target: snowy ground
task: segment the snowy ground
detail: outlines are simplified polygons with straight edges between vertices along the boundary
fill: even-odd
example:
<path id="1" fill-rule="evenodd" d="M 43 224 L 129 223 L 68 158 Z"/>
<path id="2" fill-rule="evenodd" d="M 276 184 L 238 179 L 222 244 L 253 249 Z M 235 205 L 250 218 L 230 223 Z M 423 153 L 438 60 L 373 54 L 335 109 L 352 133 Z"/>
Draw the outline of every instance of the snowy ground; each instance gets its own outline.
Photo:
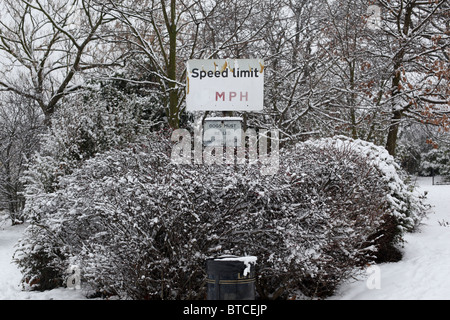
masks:
<path id="1" fill-rule="evenodd" d="M 377 273 L 373 270 L 359 280 L 342 285 L 337 294 L 330 299 L 335 300 L 353 300 L 364 299 L 368 300 L 427 299 L 450 299 L 450 185 L 432 186 L 430 178 L 419 178 L 418 183 L 422 191 L 428 191 L 428 202 L 434 206 L 432 211 L 418 233 L 408 234 L 405 239 L 404 258 L 401 262 L 382 264 L 378 265 L 379 269 L 379 288 L 370 289 L 367 283 L 372 284 L 368 279 L 375 279 Z M 19 286 L 21 274 L 11 262 L 15 244 L 22 234 L 25 226 L 11 226 L 6 222 L 0 222 L 0 300 L 13 299 L 51 300 L 84 299 L 83 290 L 56 289 L 40 293 L 22 291 Z"/>
<path id="2" fill-rule="evenodd" d="M 450 185 L 431 185 L 431 178 L 419 178 L 417 182 L 422 191 L 428 191 L 427 201 L 433 206 L 432 211 L 424 222 L 418 233 L 408 234 L 405 237 L 406 242 L 403 250 L 404 254 L 403 259 L 399 262 L 382 264 L 378 265 L 379 269 L 379 289 L 368 287 L 373 287 L 375 276 L 375 270 L 369 270 L 363 279 L 342 286 L 339 291 L 332 299 L 361 300 L 446 300 L 450 299 Z"/>
<path id="3" fill-rule="evenodd" d="M 43 292 L 30 292 L 21 290 L 20 281 L 22 276 L 15 264 L 11 263 L 12 257 L 15 250 L 14 246 L 22 235 L 25 228 L 25 225 L 11 226 L 9 222 L 5 221 L 1 221 L 0 224 L 0 300 L 23 300 L 27 299 L 34 300 L 73 300 L 86 299 L 81 290 L 72 290 L 63 288 L 51 290 Z"/>

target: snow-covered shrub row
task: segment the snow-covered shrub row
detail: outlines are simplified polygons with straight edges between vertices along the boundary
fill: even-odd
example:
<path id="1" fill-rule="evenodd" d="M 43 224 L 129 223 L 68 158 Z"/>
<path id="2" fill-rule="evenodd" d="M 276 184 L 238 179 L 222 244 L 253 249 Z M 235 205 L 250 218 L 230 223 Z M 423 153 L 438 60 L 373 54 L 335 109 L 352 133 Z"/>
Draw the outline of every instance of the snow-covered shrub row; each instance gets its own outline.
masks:
<path id="1" fill-rule="evenodd" d="M 33 209 L 40 218 L 30 226 L 16 253 L 16 260 L 28 283 L 39 288 L 62 284 L 66 268 L 73 263 L 80 266 L 84 281 L 97 292 L 133 299 L 202 299 L 205 295 L 205 258 L 220 254 L 253 255 L 258 257 L 257 293 L 260 298 L 285 298 L 296 293 L 318 297 L 329 295 L 340 282 L 352 275 L 357 267 L 377 259 L 381 242 L 388 238 L 390 242 L 399 241 L 399 222 L 404 220 L 395 197 L 399 183 L 394 172 L 383 171 L 390 161 L 374 147 L 358 142 L 335 139 L 304 143 L 280 152 L 280 170 L 273 176 L 261 175 L 257 166 L 197 165 L 177 165 L 170 162 L 170 144 L 166 138 L 154 134 L 147 145 L 134 144 L 127 148 L 105 152 L 84 162 L 83 166 L 60 178 L 56 190 L 34 198 Z M 412 194 L 405 192 L 402 196 L 413 199 Z M 390 222 L 395 228 L 386 227 Z M 411 207 L 417 203 L 410 200 Z"/>

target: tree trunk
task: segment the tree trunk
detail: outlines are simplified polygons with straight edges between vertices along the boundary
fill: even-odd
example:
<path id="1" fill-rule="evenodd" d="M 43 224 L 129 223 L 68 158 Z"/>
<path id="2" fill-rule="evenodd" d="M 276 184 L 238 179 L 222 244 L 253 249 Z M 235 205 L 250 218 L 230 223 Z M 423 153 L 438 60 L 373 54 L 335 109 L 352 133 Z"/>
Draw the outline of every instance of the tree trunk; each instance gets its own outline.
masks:
<path id="1" fill-rule="evenodd" d="M 170 21 L 167 25 L 169 36 L 169 57 L 167 74 L 170 81 L 168 85 L 169 89 L 169 97 L 168 120 L 169 124 L 171 128 L 175 129 L 179 128 L 179 121 L 180 117 L 179 112 L 179 105 L 178 92 L 176 84 L 177 77 L 176 70 L 177 63 L 176 59 L 177 41 L 176 11 L 176 5 L 175 0 L 171 0 L 170 11 Z"/>
<path id="2" fill-rule="evenodd" d="M 401 93 L 400 85 L 401 75 L 401 70 L 408 40 L 405 39 L 409 33 L 411 22 L 412 13 L 415 3 L 408 3 L 405 9 L 405 15 L 403 23 L 403 27 L 401 31 L 399 30 L 401 38 L 399 39 L 400 45 L 400 49 L 394 58 L 394 69 L 392 81 L 392 96 L 393 98 Z M 401 106 L 396 106 L 396 99 L 393 99 L 394 106 L 393 107 L 391 122 L 387 138 L 386 147 L 390 155 L 394 156 L 395 154 L 400 123 L 403 113 L 402 109 L 397 109 Z M 397 17 L 397 23 L 400 27 L 401 19 L 400 13 Z"/>
<path id="3" fill-rule="evenodd" d="M 394 111 L 392 116 L 391 123 L 388 134 L 387 139 L 386 148 L 390 155 L 394 156 L 397 144 L 397 140 L 399 129 L 400 121 L 402 117 L 402 112 L 400 111 Z"/>

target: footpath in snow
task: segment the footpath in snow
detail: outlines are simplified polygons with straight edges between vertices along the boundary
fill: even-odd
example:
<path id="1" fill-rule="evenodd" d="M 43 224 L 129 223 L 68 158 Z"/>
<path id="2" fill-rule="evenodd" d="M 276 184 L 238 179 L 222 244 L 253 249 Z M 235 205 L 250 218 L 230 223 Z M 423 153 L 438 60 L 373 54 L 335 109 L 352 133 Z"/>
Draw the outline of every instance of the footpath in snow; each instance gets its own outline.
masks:
<path id="1" fill-rule="evenodd" d="M 413 234 L 407 234 L 405 238 L 406 242 L 403 249 L 404 257 L 400 262 L 379 264 L 379 289 L 372 289 L 367 285 L 369 274 L 359 280 L 355 280 L 342 285 L 336 294 L 329 300 L 391 300 L 450 299 L 450 185 L 431 185 L 431 178 L 419 178 L 418 183 L 422 191 L 428 191 L 427 201 L 434 207 L 418 232 Z M 43 300 L 86 299 L 83 294 L 83 290 L 73 290 L 61 288 L 43 292 L 32 292 L 22 291 L 20 287 L 21 275 L 16 266 L 11 262 L 14 251 L 14 246 L 22 235 L 25 226 L 11 226 L 5 222 L 0 222 L 0 300 L 20 300 L 24 299 Z"/>

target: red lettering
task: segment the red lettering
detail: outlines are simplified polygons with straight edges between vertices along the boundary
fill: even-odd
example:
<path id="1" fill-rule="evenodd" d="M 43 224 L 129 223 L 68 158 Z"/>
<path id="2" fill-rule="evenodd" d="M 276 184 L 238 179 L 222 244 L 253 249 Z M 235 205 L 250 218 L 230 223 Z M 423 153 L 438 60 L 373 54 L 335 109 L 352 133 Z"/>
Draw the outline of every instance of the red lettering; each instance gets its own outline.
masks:
<path id="1" fill-rule="evenodd" d="M 222 98 L 222 101 L 225 101 L 225 92 L 216 92 L 215 100 L 218 101 L 218 99 Z"/>
<path id="2" fill-rule="evenodd" d="M 217 92 L 216 90 L 215 97 L 215 101 L 225 101 L 226 97 L 228 96 L 228 101 L 232 101 L 233 98 L 237 98 L 238 96 L 237 92 L 231 91 L 227 94 L 225 93 L 227 92 Z M 241 94 L 239 95 L 240 101 L 248 101 L 248 91 L 244 91 L 246 92 L 238 92 Z"/>

